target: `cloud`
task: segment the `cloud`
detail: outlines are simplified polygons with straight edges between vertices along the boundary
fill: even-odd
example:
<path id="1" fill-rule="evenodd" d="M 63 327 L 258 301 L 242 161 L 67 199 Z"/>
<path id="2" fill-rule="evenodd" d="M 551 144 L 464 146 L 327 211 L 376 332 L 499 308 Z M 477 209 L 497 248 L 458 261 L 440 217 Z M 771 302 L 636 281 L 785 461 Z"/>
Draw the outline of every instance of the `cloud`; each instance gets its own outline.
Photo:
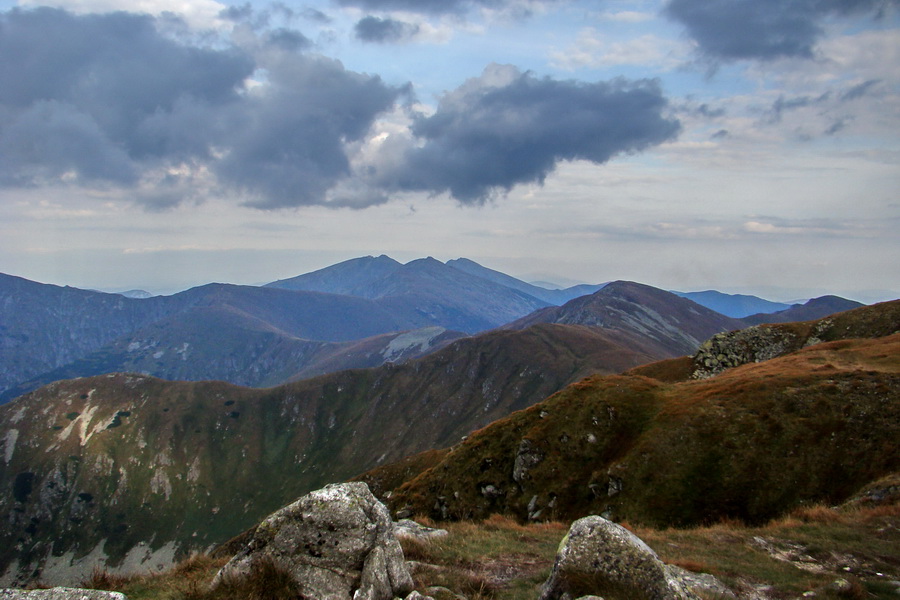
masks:
<path id="1" fill-rule="evenodd" d="M 418 32 L 419 26 L 390 18 L 382 18 L 371 16 L 367 16 L 357 22 L 355 26 L 355 35 L 360 41 L 379 43 L 389 43 L 398 42 L 410 38 Z"/>
<path id="2" fill-rule="evenodd" d="M 200 29 L 217 28 L 222 25 L 221 14 L 226 5 L 213 0 L 129 0 L 125 2 L 121 0 L 20 0 L 16 3 L 21 7 L 33 8 L 42 6 L 63 9 L 76 14 L 102 13 L 126 10 L 131 12 L 152 15 L 159 17 L 176 15 L 192 27 Z"/>
<path id="3" fill-rule="evenodd" d="M 620 154 L 638 152 L 676 137 L 681 126 L 655 80 L 619 80 L 591 83 L 540 78 L 510 66 L 493 65 L 441 99 L 434 114 L 413 110 L 411 85 L 388 85 L 378 77 L 347 70 L 340 61 L 309 52 L 311 43 L 301 32 L 284 25 L 290 16 L 238 7 L 221 15 L 235 24 L 231 37 L 214 36 L 209 44 L 166 36 L 157 17 L 124 13 L 75 15 L 59 9 L 10 10 L 0 18 L 0 130 L 0 186 L 19 188 L 49 186 L 113 191 L 151 211 L 167 210 L 183 203 L 218 197 L 263 209 L 321 205 L 361 208 L 386 202 L 393 195 L 404 192 L 447 193 L 463 203 L 481 203 L 520 184 L 542 183 L 561 161 L 584 160 L 600 165 Z"/>
<path id="4" fill-rule="evenodd" d="M 824 34 L 823 23 L 829 17 L 847 17 L 857 15 L 872 15 L 879 19 L 889 6 L 900 6 L 899 0 L 671 0 L 664 9 L 665 14 L 684 25 L 690 35 L 699 45 L 700 52 L 709 60 L 726 62 L 745 59 L 766 61 L 787 57 L 812 58 L 814 47 Z"/>
<path id="5" fill-rule="evenodd" d="M 0 55 L 4 56 L 0 70 L 0 143 L 5 150 L 0 172 L 0 181 L 25 183 L 60 177 L 63 172 L 76 180 L 106 179 L 120 183 L 135 179 L 143 164 L 162 158 L 178 160 L 205 153 L 217 123 L 207 115 L 235 102 L 243 81 L 253 70 L 252 61 L 239 53 L 182 46 L 156 32 L 153 17 L 118 13 L 77 16 L 55 9 L 13 10 L 0 17 Z M 190 113 L 191 128 L 182 129 L 185 112 Z M 34 143 L 24 142 L 31 134 Z"/>
<path id="6" fill-rule="evenodd" d="M 345 70 L 339 61 L 321 57 L 306 57 L 303 61 L 291 56 L 269 66 L 269 86 L 264 94 L 250 98 L 232 137 L 229 154 L 216 162 L 215 169 L 221 181 L 255 196 L 249 204 L 262 208 L 275 208 L 325 203 L 326 192 L 350 173 L 350 163 L 343 144 L 363 138 L 380 112 L 390 110 L 404 89 L 387 86 L 378 78 Z"/>
<path id="7" fill-rule="evenodd" d="M 531 5 L 552 4 L 559 0 L 336 0 L 339 5 L 347 7 L 354 7 L 369 11 L 397 11 L 430 15 L 463 14 L 473 9 L 506 10 L 511 10 L 514 14 L 527 15 L 531 13 Z"/>
<path id="8" fill-rule="evenodd" d="M 526 183 L 542 183 L 560 161 L 586 160 L 599 165 L 620 154 L 637 152 L 676 137 L 680 129 L 679 121 L 664 116 L 668 105 L 656 81 L 648 80 L 632 81 L 617 79 L 608 82 L 586 83 L 539 78 L 510 66 L 490 65 L 479 78 L 471 79 L 441 99 L 436 112 L 430 116 L 419 115 L 413 122 L 412 132 L 420 144 L 409 150 L 399 171 L 390 175 L 399 189 L 440 193 L 447 192 L 463 203 L 482 203 L 500 191 L 506 192 L 516 185 Z"/>
<path id="9" fill-rule="evenodd" d="M 137 200 L 153 210 L 175 205 L 197 185 L 220 188 L 221 194 L 242 196 L 248 203 L 265 208 L 324 203 L 326 191 L 350 172 L 344 145 L 362 137 L 380 112 L 390 109 L 406 88 L 386 86 L 379 78 L 346 70 L 338 61 L 299 52 L 309 44 L 301 33 L 287 29 L 265 30 L 244 47 L 230 44 L 207 47 L 182 44 L 159 33 L 154 17 L 124 13 L 74 15 L 56 8 L 0 12 L 0 147 L 0 186 L 31 186 L 54 184 L 131 187 Z M 265 84 L 250 89 L 247 80 L 257 72 L 265 72 Z"/>
<path id="10" fill-rule="evenodd" d="M 571 70 L 582 68 L 601 68 L 628 65 L 652 66 L 664 70 L 671 70 L 684 63 L 684 58 L 688 53 L 685 45 L 675 41 L 648 34 L 626 40 L 616 41 L 592 28 L 587 28 L 580 31 L 575 41 L 565 51 L 553 51 L 550 56 L 552 64 L 560 69 Z"/>
<path id="11" fill-rule="evenodd" d="M 841 101 L 849 101 L 861 98 L 869 94 L 870 90 L 882 82 L 882 79 L 872 79 L 854 86 L 842 93 L 840 97 Z"/>

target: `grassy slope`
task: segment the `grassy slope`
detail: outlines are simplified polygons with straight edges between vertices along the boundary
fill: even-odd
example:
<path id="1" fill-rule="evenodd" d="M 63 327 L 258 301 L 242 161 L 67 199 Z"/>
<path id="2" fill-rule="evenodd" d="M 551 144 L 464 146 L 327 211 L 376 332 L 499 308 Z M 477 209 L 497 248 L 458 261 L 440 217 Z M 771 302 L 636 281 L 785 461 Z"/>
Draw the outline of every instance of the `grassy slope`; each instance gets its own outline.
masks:
<path id="1" fill-rule="evenodd" d="M 778 359 L 740 367 L 705 381 L 666 383 L 640 376 L 589 377 L 543 402 L 484 428 L 454 448 L 436 465 L 399 487 L 389 500 L 394 510 L 405 507 L 440 518 L 482 518 L 493 512 L 507 512 L 525 520 L 530 508 L 544 508 L 540 518 L 569 518 L 604 512 L 635 522 L 662 525 L 689 525 L 731 517 L 760 523 L 805 502 L 838 501 L 863 484 L 900 467 L 896 441 L 900 436 L 900 334 L 874 340 L 846 340 L 814 346 Z M 517 455 L 521 463 L 534 463 L 526 473 L 514 479 Z"/>

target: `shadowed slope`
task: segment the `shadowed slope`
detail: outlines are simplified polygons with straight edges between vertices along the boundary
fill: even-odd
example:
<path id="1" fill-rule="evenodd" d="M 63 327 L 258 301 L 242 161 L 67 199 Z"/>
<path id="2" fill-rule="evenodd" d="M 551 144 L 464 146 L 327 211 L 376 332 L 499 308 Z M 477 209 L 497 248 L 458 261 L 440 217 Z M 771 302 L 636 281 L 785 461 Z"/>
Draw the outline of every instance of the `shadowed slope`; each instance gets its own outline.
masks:
<path id="1" fill-rule="evenodd" d="M 655 358 L 652 353 L 629 349 L 632 341 L 624 335 L 571 326 L 543 325 L 524 331 L 500 331 L 456 341 L 441 351 L 410 363 L 336 373 L 269 389 L 249 389 L 216 382 L 169 382 L 145 376 L 120 374 L 56 382 L 0 408 L 0 431 L 4 432 L 0 468 L 0 514 L 8 525 L 0 532 L 0 571 L 10 568 L 4 583 L 25 582 L 39 569 L 45 582 L 71 583 L 88 574 L 104 554 L 115 567 L 157 551 L 152 561 L 164 563 L 181 554 L 227 540 L 277 508 L 308 491 L 430 448 L 451 445 L 473 430 L 530 405 L 591 372 L 615 372 Z M 75 560 L 83 560 L 68 581 L 62 573 Z M 45 561 L 51 547 L 58 558 Z"/>

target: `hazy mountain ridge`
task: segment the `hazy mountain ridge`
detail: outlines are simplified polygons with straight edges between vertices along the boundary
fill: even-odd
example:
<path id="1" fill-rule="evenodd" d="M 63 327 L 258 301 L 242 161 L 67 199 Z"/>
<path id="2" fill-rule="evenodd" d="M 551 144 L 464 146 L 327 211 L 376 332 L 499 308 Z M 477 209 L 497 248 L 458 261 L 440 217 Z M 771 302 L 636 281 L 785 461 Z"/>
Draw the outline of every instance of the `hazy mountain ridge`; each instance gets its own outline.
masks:
<path id="1" fill-rule="evenodd" d="M 0 278 L 0 399 L 7 400 L 56 379 L 119 371 L 136 371 L 163 377 L 193 380 L 220 379 L 243 385 L 273 385 L 294 377 L 324 373 L 331 369 L 375 366 L 385 348 L 377 349 L 379 336 L 435 326 L 471 334 L 497 327 L 578 293 L 593 291 L 599 286 L 580 285 L 562 290 L 545 290 L 463 258 L 444 263 L 428 258 L 402 264 L 385 255 L 355 259 L 262 287 L 209 284 L 175 294 L 141 299 L 42 284 L 6 275 Z M 692 333 L 675 346 L 669 338 L 659 345 L 671 354 L 690 352 L 708 333 Z M 668 310 L 634 317 L 624 330 L 645 326 Z M 424 351 L 383 354 L 383 360 L 405 360 Z M 672 319 L 661 327 L 671 329 L 663 337 L 670 338 L 682 327 Z"/>
<path id="2" fill-rule="evenodd" d="M 727 294 L 714 290 L 704 290 L 706 291 L 686 292 L 672 291 L 677 295 L 694 301 L 710 309 L 730 317 L 741 319 L 754 315 L 763 313 L 767 314 L 785 310 L 792 307 L 793 305 L 780 302 L 774 302 L 750 295 L 742 294 Z"/>
<path id="3" fill-rule="evenodd" d="M 159 297 L 142 300 L 129 298 L 116 294 L 108 294 L 33 282 L 19 277 L 0 274 L 0 387 L 1 391 L 41 373 L 56 368 L 94 351 L 124 335 L 190 306 L 196 299 L 188 297 Z"/>
<path id="4" fill-rule="evenodd" d="M 447 261 L 446 265 L 454 268 L 528 294 L 553 305 L 560 305 L 577 297 L 593 293 L 602 288 L 606 284 L 581 284 L 562 289 L 550 289 L 522 281 L 498 271 L 487 268 L 469 259 L 459 258 Z"/>
<path id="5" fill-rule="evenodd" d="M 828 295 L 811 299 L 804 303 L 791 306 L 783 310 L 769 313 L 762 312 L 745 317 L 742 320 L 749 324 L 780 323 L 818 319 L 834 313 L 850 310 L 864 305 L 858 302 L 832 295 Z"/>
<path id="6" fill-rule="evenodd" d="M 275 378 L 282 372 L 288 378 L 301 370 L 325 342 L 346 342 L 434 325 L 434 319 L 383 303 L 349 296 L 212 283 L 171 296 L 140 300 L 28 282 L 40 293 L 29 297 L 10 290 L 3 308 L 3 320 L 11 324 L 2 337 L 2 362 L 11 366 L 3 371 L 6 381 L 1 397 L 7 399 L 59 377 L 85 376 L 125 369 L 194 380 L 219 378 L 251 385 L 269 385 L 282 382 Z M 58 304 L 66 307 L 65 312 L 55 308 Z"/>
<path id="7" fill-rule="evenodd" d="M 454 267 L 431 258 L 424 258 L 401 264 L 384 255 L 351 260 L 299 277 L 272 283 L 267 286 L 314 290 L 338 290 L 345 294 L 379 301 L 389 306 L 427 316 L 443 326 L 469 333 L 475 333 L 499 326 L 545 306 L 549 303 L 519 289 Z"/>
<path id="8" fill-rule="evenodd" d="M 741 321 L 729 318 L 672 293 L 634 282 L 617 281 L 608 284 L 595 293 L 572 300 L 561 306 L 542 309 L 506 325 L 510 329 L 521 329 L 537 323 L 577 324 L 607 329 L 640 332 L 655 344 L 660 355 L 670 357 L 693 353 L 702 341 L 716 333 L 745 327 Z"/>

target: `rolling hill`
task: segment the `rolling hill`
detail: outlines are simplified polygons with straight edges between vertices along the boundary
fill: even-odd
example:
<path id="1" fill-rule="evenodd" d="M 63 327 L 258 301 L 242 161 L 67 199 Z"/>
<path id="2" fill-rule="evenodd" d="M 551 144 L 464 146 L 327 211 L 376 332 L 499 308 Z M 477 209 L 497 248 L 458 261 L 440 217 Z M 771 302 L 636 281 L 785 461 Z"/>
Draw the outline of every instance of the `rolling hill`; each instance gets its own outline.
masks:
<path id="1" fill-rule="evenodd" d="M 764 361 L 747 363 L 703 380 L 690 379 L 690 371 L 664 381 L 640 374 L 669 373 L 684 360 L 666 361 L 671 366 L 647 366 L 619 376 L 592 376 L 570 386 L 541 403 L 497 421 L 450 448 L 376 469 L 362 476 L 400 514 L 425 514 L 437 519 L 479 519 L 499 511 L 523 520 L 572 519 L 591 513 L 656 526 L 687 526 L 731 518 L 759 524 L 805 502 L 838 503 L 867 483 L 900 469 L 900 332 L 900 300 L 840 314 L 820 322 L 798 324 L 794 329 L 827 330 L 834 341 L 820 342 Z M 886 337 L 862 338 L 887 332 Z"/>

